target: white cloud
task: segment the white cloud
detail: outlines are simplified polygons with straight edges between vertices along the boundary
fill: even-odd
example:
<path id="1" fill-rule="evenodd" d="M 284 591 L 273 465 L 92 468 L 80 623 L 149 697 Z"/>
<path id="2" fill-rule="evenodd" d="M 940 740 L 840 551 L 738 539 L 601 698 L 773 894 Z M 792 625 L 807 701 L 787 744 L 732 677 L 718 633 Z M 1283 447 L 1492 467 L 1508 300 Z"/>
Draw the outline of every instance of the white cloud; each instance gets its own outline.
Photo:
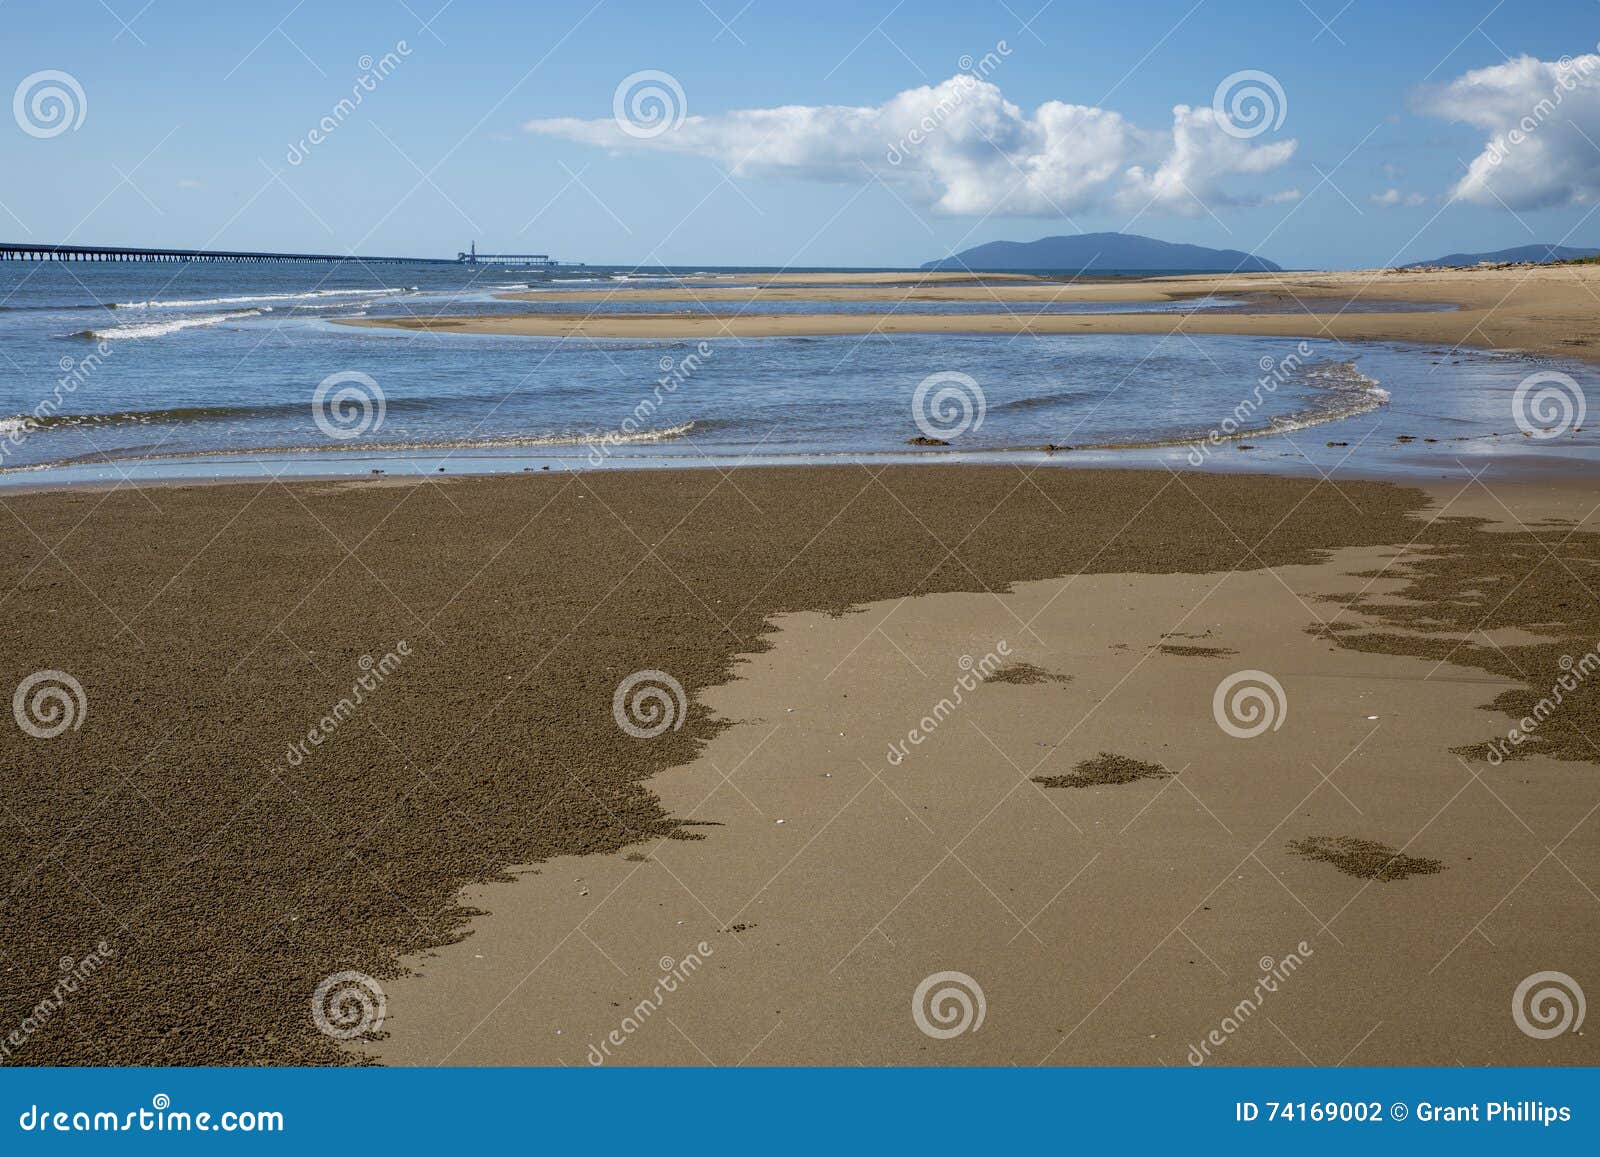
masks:
<path id="1" fill-rule="evenodd" d="M 684 117 L 677 127 L 647 135 L 625 132 L 615 119 L 542 119 L 524 124 L 525 131 L 613 149 L 638 148 L 708 157 L 740 174 L 776 172 L 822 181 L 861 181 L 871 174 L 894 185 L 901 195 L 943 214 L 1057 216 L 1112 205 L 1135 211 L 1151 208 L 1187 214 L 1283 199 L 1285 194 L 1246 196 L 1227 185 L 1232 176 L 1263 174 L 1285 163 L 1296 150 L 1295 140 L 1258 144 L 1232 133 L 1226 118 L 1209 108 L 1175 107 L 1171 130 L 1145 130 L 1109 109 L 1048 100 L 1029 116 L 990 82 L 962 73 L 940 84 L 902 91 L 879 106 L 790 106 Z"/>
<path id="2" fill-rule="evenodd" d="M 1489 138 L 1451 194 L 1465 201 L 1527 209 L 1592 203 L 1600 196 L 1600 56 L 1589 54 L 1550 63 L 1525 55 L 1491 67 L 1470 71 L 1446 86 L 1423 93 L 1419 102 L 1425 112 L 1485 129 Z"/>
<path id="3" fill-rule="evenodd" d="M 1372 195 L 1370 199 L 1374 204 L 1386 207 L 1418 207 L 1425 204 L 1427 200 L 1426 196 L 1417 192 L 1404 193 L 1397 188 L 1391 187 L 1381 193 Z"/>

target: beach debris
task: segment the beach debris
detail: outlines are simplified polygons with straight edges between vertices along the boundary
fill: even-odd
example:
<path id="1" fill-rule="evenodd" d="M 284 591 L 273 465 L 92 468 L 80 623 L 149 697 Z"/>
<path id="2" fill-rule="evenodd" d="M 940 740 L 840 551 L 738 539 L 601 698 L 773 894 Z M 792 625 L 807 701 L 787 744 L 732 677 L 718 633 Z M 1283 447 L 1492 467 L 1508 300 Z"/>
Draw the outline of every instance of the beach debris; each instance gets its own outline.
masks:
<path id="1" fill-rule="evenodd" d="M 1049 682 L 1060 683 L 1068 683 L 1074 677 L 1047 671 L 1031 663 L 1017 662 L 996 668 L 984 679 L 984 683 L 999 683 L 1019 685 L 1031 685 Z"/>
<path id="2" fill-rule="evenodd" d="M 1238 654 L 1235 650 L 1227 647 L 1163 643 L 1158 645 L 1156 649 L 1159 653 L 1178 656 L 1199 657 L 1224 657 Z"/>
<path id="3" fill-rule="evenodd" d="M 920 435 L 907 440 L 906 444 L 916 446 L 947 446 L 951 444 L 943 439 Z"/>
<path id="4" fill-rule="evenodd" d="M 1435 874 L 1445 869 L 1439 860 L 1408 856 L 1380 842 L 1349 836 L 1313 836 L 1289 842 L 1287 846 L 1290 851 L 1303 857 L 1332 865 L 1344 874 L 1385 883 L 1415 875 Z"/>
<path id="5" fill-rule="evenodd" d="M 1163 765 L 1134 759 L 1128 756 L 1102 751 L 1098 757 L 1078 763 L 1071 774 L 1065 775 L 1032 777 L 1034 782 L 1050 788 L 1078 788 L 1127 784 L 1149 778 L 1167 778 L 1173 773 Z"/>

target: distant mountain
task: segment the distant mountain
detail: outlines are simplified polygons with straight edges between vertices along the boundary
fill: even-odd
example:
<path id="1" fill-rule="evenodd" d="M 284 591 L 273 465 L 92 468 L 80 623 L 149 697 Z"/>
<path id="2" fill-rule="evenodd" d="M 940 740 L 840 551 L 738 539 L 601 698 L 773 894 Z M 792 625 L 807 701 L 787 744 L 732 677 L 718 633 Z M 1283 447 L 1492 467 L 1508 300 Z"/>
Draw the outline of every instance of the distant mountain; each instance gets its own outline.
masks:
<path id="1" fill-rule="evenodd" d="M 924 271 L 964 270 L 982 272 L 1029 271 L 1279 272 L 1280 265 L 1240 251 L 1166 242 L 1147 237 L 1116 232 L 1104 232 L 1042 238 L 1028 243 L 1003 241 L 987 243 L 921 266 Z"/>
<path id="2" fill-rule="evenodd" d="M 1426 265 L 1455 266 L 1469 266 L 1484 262 L 1525 262 L 1544 263 L 1561 260 L 1570 260 L 1600 256 L 1600 249 L 1572 247 L 1541 244 L 1532 244 L 1492 252 L 1476 253 L 1455 253 L 1429 261 L 1407 263 L 1407 267 Z"/>

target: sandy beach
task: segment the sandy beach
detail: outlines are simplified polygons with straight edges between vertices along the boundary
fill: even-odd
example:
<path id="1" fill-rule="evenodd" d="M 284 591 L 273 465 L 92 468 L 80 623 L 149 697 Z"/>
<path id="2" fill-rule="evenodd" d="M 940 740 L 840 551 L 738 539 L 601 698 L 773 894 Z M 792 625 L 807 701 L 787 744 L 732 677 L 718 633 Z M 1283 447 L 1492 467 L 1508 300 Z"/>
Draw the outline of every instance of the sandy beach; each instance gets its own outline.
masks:
<path id="1" fill-rule="evenodd" d="M 668 969 L 705 967 L 602 1063 L 1186 1063 L 1187 1050 L 1253 989 L 1259 962 L 1295 954 L 1307 971 L 1207 1063 L 1531 1060 L 1526 1037 L 1471 1028 L 1531 969 L 1592 958 L 1600 924 L 1588 886 L 1600 865 L 1590 686 L 1501 766 L 1456 751 L 1500 735 L 1600 633 L 1589 577 L 1600 556 L 1580 493 L 1464 482 L 1434 495 L 1381 483 L 1129 471 L 845 467 L 222 486 L 13 495 L 2 502 L 21 545 L 6 565 L 6 648 L 18 670 L 69 669 L 87 696 L 82 725 L 45 744 L 7 728 L 4 757 L 31 769 L 9 792 L 7 1008 L 20 1017 L 59 971 L 62 943 L 110 954 L 90 985 L 24 1042 L 28 1063 L 585 1063 Z M 320 984 L 351 971 L 374 978 L 387 995 L 381 1035 L 340 1045 L 318 1031 L 307 1005 Z M 980 1031 L 947 1043 L 917 1031 L 908 1010 L 919 981 L 948 970 L 980 983 L 990 1018 Z M 1272 673 L 1286 694 L 1282 726 L 1247 741 L 1219 730 L 1212 701 L 1219 680 L 1250 669 Z M 684 691 L 671 726 L 644 740 L 619 727 L 613 696 L 632 672 L 666 672 Z M 1567 1036 L 1540 1063 L 1594 1063 L 1592 1037 Z M 972 668 L 988 675 L 947 719 L 939 704 Z"/>
<path id="2" fill-rule="evenodd" d="M 880 333 L 954 333 L 1017 334 L 1128 333 L 1251 334 L 1433 343 L 1561 356 L 1593 361 L 1600 358 L 1592 323 L 1600 292 L 1600 267 L 1590 265 L 1437 271 L 1382 270 L 1129 279 L 1052 285 L 1024 279 L 1009 285 L 928 286 L 847 285 L 837 288 L 803 288 L 804 282 L 774 281 L 775 288 L 601 290 L 515 297 L 566 302 L 593 300 L 596 309 L 587 315 L 545 314 L 361 319 L 348 324 L 481 334 L 634 338 L 801 336 Z M 761 302 L 769 292 L 775 300 L 859 301 L 976 300 L 1018 304 L 1016 311 L 1000 314 L 761 314 Z M 1217 311 L 1183 314 L 1072 315 L 1028 313 L 1026 304 L 1051 301 L 1167 301 L 1234 293 L 1271 303 L 1277 312 Z M 606 303 L 638 293 L 653 301 L 749 302 L 732 316 L 607 314 Z M 1448 312 L 1360 313 L 1346 302 L 1414 302 L 1456 306 Z"/>

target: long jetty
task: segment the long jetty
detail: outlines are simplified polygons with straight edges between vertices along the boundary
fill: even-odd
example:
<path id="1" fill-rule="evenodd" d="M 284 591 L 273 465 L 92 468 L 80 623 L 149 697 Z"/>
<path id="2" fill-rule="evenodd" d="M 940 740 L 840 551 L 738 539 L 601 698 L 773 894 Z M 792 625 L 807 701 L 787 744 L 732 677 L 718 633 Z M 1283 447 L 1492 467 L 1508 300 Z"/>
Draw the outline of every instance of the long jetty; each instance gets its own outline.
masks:
<path id="1" fill-rule="evenodd" d="M 314 254 L 186 249 L 0 243 L 0 261 L 65 262 L 238 262 L 256 263 L 303 262 L 374 264 L 457 264 L 461 259 L 382 256 L 361 256 L 345 254 Z"/>

